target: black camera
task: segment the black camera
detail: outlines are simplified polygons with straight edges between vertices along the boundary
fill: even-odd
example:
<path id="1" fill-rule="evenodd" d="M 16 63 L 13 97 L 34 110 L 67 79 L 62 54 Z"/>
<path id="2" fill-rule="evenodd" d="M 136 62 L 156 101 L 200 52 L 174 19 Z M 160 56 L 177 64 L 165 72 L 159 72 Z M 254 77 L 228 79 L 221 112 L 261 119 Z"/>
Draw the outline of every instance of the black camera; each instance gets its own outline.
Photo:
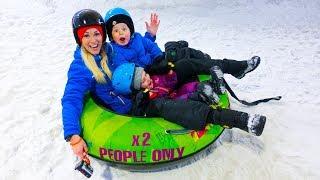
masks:
<path id="1" fill-rule="evenodd" d="M 88 178 L 90 178 L 93 173 L 93 168 L 89 165 L 91 164 L 88 164 L 84 161 L 82 160 L 78 162 L 75 167 L 76 168 L 74 169 L 79 171 Z"/>

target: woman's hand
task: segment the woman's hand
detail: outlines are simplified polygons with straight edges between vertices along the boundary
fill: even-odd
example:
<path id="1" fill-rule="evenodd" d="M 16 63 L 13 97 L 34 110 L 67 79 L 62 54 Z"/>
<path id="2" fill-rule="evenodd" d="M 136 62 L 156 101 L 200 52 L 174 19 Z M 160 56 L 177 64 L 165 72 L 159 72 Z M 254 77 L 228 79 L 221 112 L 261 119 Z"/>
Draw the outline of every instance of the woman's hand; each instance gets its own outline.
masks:
<path id="1" fill-rule="evenodd" d="M 78 135 L 73 135 L 70 140 L 70 144 L 73 151 L 75 155 L 79 157 L 81 159 L 87 162 L 87 161 L 89 162 L 88 156 L 87 151 L 88 153 L 88 149 L 86 144 L 84 140 Z"/>
<path id="2" fill-rule="evenodd" d="M 153 37 L 156 36 L 160 22 L 159 18 L 158 20 L 158 15 L 155 13 L 151 13 L 150 19 L 150 23 L 146 22 L 145 21 L 147 32 L 149 32 Z"/>

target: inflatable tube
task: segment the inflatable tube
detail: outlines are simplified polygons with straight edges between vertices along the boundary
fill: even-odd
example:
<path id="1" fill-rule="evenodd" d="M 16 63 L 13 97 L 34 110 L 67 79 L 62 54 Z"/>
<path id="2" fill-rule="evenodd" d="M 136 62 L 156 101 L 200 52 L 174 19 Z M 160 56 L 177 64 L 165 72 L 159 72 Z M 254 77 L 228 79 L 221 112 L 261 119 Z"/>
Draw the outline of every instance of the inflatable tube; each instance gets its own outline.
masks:
<path id="1" fill-rule="evenodd" d="M 92 96 L 88 96 L 85 103 L 81 119 L 82 135 L 88 146 L 88 153 L 92 156 L 105 161 L 110 165 L 130 170 L 137 170 L 154 168 L 158 168 L 162 166 L 167 166 L 168 163 L 176 162 L 191 156 L 205 148 L 214 142 L 220 135 L 225 128 L 217 125 L 208 124 L 204 130 L 198 131 L 187 130 L 180 126 L 160 118 L 131 117 L 117 114 L 99 105 Z M 227 94 L 220 95 L 220 103 L 223 108 L 229 108 L 229 100 Z"/>

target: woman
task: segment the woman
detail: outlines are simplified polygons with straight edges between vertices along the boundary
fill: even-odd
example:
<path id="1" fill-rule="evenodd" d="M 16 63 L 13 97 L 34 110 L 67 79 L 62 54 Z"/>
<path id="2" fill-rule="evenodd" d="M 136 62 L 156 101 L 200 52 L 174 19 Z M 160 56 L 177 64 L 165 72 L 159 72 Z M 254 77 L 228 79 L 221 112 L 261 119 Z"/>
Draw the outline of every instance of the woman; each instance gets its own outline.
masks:
<path id="1" fill-rule="evenodd" d="M 114 67 L 114 64 L 111 58 L 112 53 L 112 48 L 106 41 L 106 32 L 104 20 L 98 12 L 90 9 L 85 9 L 77 12 L 72 19 L 72 24 L 74 37 L 78 45 L 74 53 L 74 59 L 71 64 L 68 73 L 68 78 L 62 100 L 62 114 L 64 134 L 65 140 L 69 142 L 75 155 L 82 159 L 87 159 L 87 147 L 85 142 L 80 136 L 81 132 L 80 119 L 83 107 L 84 99 L 85 95 L 90 91 L 97 95 L 110 109 L 120 114 L 124 114 L 130 111 L 132 105 L 131 96 L 125 96 L 115 93 L 110 81 Z M 146 37 L 153 38 L 150 34 L 146 33 Z M 153 28 L 152 22 L 151 22 L 148 30 Z"/>
<path id="2" fill-rule="evenodd" d="M 87 146 L 83 139 L 79 136 L 81 132 L 80 117 L 82 112 L 84 96 L 90 91 L 92 91 L 99 95 L 100 99 L 107 103 L 115 112 L 127 112 L 131 107 L 131 102 L 130 98 L 114 94 L 113 89 L 110 83 L 112 63 L 107 55 L 111 54 L 111 47 L 105 42 L 106 38 L 106 33 L 103 19 L 99 13 L 93 10 L 87 9 L 79 11 L 75 14 L 72 20 L 73 31 L 75 39 L 78 45 L 74 53 L 74 59 L 71 64 L 68 73 L 68 79 L 62 101 L 62 110 L 64 133 L 64 138 L 69 141 L 73 151 L 76 155 L 82 159 L 86 159 Z"/>

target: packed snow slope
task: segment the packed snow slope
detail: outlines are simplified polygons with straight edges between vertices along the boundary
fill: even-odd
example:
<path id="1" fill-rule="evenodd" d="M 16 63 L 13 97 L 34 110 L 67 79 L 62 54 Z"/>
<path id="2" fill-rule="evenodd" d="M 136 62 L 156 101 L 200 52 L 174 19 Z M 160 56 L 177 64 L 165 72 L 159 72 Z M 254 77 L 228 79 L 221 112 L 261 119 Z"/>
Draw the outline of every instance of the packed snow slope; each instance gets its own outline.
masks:
<path id="1" fill-rule="evenodd" d="M 91 179 L 248 179 L 320 179 L 319 133 L 320 127 L 320 100 L 319 96 L 320 82 L 320 0 L 230 0 L 226 1 L 212 0 L 195 1 L 191 0 L 126 1 L 120 0 L 79 0 L 75 1 L 53 0 L 2 0 L 0 12 L 0 50 L 1 54 L 0 79 L 1 83 L 0 94 L 0 133 L 1 137 L 0 154 L 0 179 L 87 179 L 79 173 L 73 170 L 75 158 L 69 146 L 63 139 L 60 101 L 66 81 L 66 75 L 76 46 L 71 29 L 71 18 L 76 11 L 85 8 L 92 8 L 104 15 L 109 8 L 118 6 L 126 8 L 131 14 L 138 32 L 145 32 L 144 21 L 149 20 L 150 12 L 157 12 L 162 22 L 156 39 L 161 48 L 167 40 L 187 40 L 192 47 L 203 50 L 216 59 L 229 58 L 240 60 L 249 58 L 254 55 L 259 55 L 262 59 L 260 66 L 241 80 L 226 75 L 226 79 L 241 98 L 251 101 L 260 98 L 282 95 L 283 99 L 278 102 L 271 102 L 248 108 L 232 99 L 232 108 L 252 113 L 260 113 L 267 116 L 267 123 L 262 137 L 254 137 L 238 130 L 227 130 L 208 156 L 182 167 L 171 170 L 148 173 L 135 173 L 108 167 L 100 160 L 93 160 L 94 175 Z"/>

